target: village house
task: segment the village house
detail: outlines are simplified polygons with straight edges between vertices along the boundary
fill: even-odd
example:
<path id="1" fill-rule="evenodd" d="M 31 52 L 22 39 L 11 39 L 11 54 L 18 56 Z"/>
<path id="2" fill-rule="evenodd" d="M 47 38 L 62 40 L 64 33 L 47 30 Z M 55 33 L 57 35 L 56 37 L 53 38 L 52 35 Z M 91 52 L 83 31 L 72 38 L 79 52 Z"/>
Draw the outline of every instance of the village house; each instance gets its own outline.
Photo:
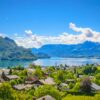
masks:
<path id="1" fill-rule="evenodd" d="M 84 78 L 84 75 L 79 75 L 78 74 L 79 78 Z"/>
<path id="2" fill-rule="evenodd" d="M 32 88 L 33 87 L 35 86 L 31 84 L 27 84 L 27 86 L 25 83 L 25 90 L 28 90 Z"/>
<path id="3" fill-rule="evenodd" d="M 34 77 L 28 76 L 30 77 L 26 77 L 25 82 L 25 84 L 31 84 L 36 83 L 40 80 L 36 77 Z"/>
<path id="4" fill-rule="evenodd" d="M 79 75 L 78 74 L 79 78 L 83 78 L 87 76 L 83 75 Z M 90 76 L 92 75 L 88 76 L 90 80 L 94 79 L 94 76 Z"/>
<path id="5" fill-rule="evenodd" d="M 28 77 L 25 79 L 25 84 L 34 84 L 34 87 L 38 87 L 38 86 L 42 85 L 42 82 L 40 82 L 38 77 L 30 77 L 32 76 Z"/>
<path id="6" fill-rule="evenodd" d="M 53 85 L 57 84 L 55 83 L 53 78 L 49 77 L 46 79 L 41 79 L 40 82 L 44 84 Z"/>
<path id="7" fill-rule="evenodd" d="M 43 75 L 46 79 L 49 75 L 48 73 L 44 73 Z"/>
<path id="8" fill-rule="evenodd" d="M 57 100 L 55 98 L 49 95 L 45 95 L 47 96 L 44 96 L 36 100 Z M 33 98 L 33 100 L 34 100 L 34 99 Z"/>
<path id="9" fill-rule="evenodd" d="M 25 85 L 23 84 L 17 84 L 19 85 L 14 85 L 13 88 L 20 91 L 21 90 L 25 90 Z"/>
<path id="10" fill-rule="evenodd" d="M 69 90 L 68 86 L 69 85 L 65 83 L 61 83 L 58 87 L 58 89 L 64 91 Z"/>
<path id="11" fill-rule="evenodd" d="M 35 72 L 35 69 L 31 68 L 27 68 L 27 72 L 28 76 L 33 75 L 31 74 Z"/>
<path id="12" fill-rule="evenodd" d="M 5 74 L 3 71 L 1 77 L 1 78 L 5 80 L 6 81 L 14 80 L 19 78 L 19 76 L 15 75 L 11 75 Z"/>
<path id="13" fill-rule="evenodd" d="M 6 75 L 5 79 L 6 81 L 18 79 L 20 77 L 16 75 Z"/>
<path id="14" fill-rule="evenodd" d="M 95 91 L 100 91 L 100 86 L 94 83 L 92 83 L 91 86 L 92 90 Z"/>
<path id="15" fill-rule="evenodd" d="M 26 84 L 17 84 L 19 85 L 14 85 L 13 88 L 20 91 L 23 90 L 28 90 L 32 88 L 34 86 L 30 84 L 24 85 Z"/>
<path id="16" fill-rule="evenodd" d="M 0 83 L 5 82 L 5 81 L 1 76 L 0 79 Z"/>
<path id="17" fill-rule="evenodd" d="M 92 80 L 96 77 L 93 76 L 89 76 L 90 80 Z"/>
<path id="18" fill-rule="evenodd" d="M 2 69 L 2 73 L 3 71 L 5 75 L 8 75 L 10 73 L 10 69 Z"/>
<path id="19" fill-rule="evenodd" d="M 67 84 L 71 83 L 75 83 L 75 80 L 73 79 L 67 79 L 66 82 Z"/>
<path id="20" fill-rule="evenodd" d="M 2 77 L 3 72 L 5 75 L 9 75 L 10 70 L 8 69 L 0 69 L 0 77 Z"/>
<path id="21" fill-rule="evenodd" d="M 59 86 L 64 87 L 66 86 L 67 88 L 68 84 L 64 83 L 59 84 L 61 85 Z"/>
<path id="22" fill-rule="evenodd" d="M 44 67 L 40 68 L 43 70 L 41 71 L 46 71 L 46 68 Z"/>

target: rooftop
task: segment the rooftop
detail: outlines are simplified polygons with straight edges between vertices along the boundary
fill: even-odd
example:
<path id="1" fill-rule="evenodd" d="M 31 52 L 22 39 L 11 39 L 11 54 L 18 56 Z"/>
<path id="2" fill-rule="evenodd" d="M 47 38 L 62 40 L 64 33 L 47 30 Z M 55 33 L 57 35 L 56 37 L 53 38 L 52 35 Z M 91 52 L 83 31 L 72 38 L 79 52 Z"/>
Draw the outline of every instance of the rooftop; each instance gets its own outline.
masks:
<path id="1" fill-rule="evenodd" d="M 25 83 L 33 83 L 38 81 L 40 80 L 36 77 L 27 77 L 25 81 Z"/>
<path id="2" fill-rule="evenodd" d="M 0 73 L 2 74 L 3 71 L 7 76 L 9 73 L 10 69 L 2 69 Z"/>
<path id="3" fill-rule="evenodd" d="M 7 78 L 12 79 L 18 79 L 20 77 L 16 75 L 6 75 Z"/>
<path id="4" fill-rule="evenodd" d="M 74 82 L 76 80 L 72 79 L 67 79 L 66 81 L 70 82 Z"/>
<path id="5" fill-rule="evenodd" d="M 17 84 L 19 85 L 14 85 L 13 87 L 18 90 L 24 90 L 25 89 L 25 85 L 23 84 Z"/>
<path id="6" fill-rule="evenodd" d="M 91 87 L 96 90 L 98 90 L 96 91 L 100 90 L 100 86 L 94 83 L 92 83 Z"/>
<path id="7" fill-rule="evenodd" d="M 67 86 L 69 85 L 65 83 L 61 83 L 60 86 Z"/>
<path id="8" fill-rule="evenodd" d="M 45 100 L 56 100 L 56 99 L 49 95 L 45 95 L 47 96 L 44 96 L 36 100 L 44 100 L 45 97 Z"/>
<path id="9" fill-rule="evenodd" d="M 40 82 L 42 82 L 44 84 L 55 85 L 54 79 L 50 77 L 48 77 L 48 78 L 44 80 L 40 80 Z"/>
<path id="10" fill-rule="evenodd" d="M 28 89 L 32 88 L 33 85 L 27 84 L 28 85 L 23 84 L 20 84 L 12 86 L 17 90 L 21 90 Z"/>

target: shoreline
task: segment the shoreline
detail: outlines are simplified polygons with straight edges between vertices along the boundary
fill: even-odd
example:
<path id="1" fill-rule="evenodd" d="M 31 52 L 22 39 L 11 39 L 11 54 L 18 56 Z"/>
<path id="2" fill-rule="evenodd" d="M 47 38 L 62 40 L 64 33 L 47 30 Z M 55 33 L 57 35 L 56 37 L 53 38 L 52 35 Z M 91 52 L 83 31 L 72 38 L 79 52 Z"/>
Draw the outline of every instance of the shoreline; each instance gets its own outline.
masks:
<path id="1" fill-rule="evenodd" d="M 58 57 L 51 57 L 53 58 L 48 58 L 33 60 L 0 60 L 0 68 L 5 68 L 14 66 L 18 66 L 21 65 L 25 67 L 25 68 L 29 66 L 29 64 L 34 63 L 35 65 L 44 66 L 42 67 L 55 66 L 59 66 L 62 65 L 60 64 L 65 65 L 65 64 L 71 67 L 74 66 L 80 66 L 88 64 L 92 64 L 99 65 L 100 63 L 99 64 L 100 60 L 99 62 L 100 59 L 96 58 L 89 58 L 91 59 L 87 58 L 66 58 L 62 57 L 64 58 Z"/>

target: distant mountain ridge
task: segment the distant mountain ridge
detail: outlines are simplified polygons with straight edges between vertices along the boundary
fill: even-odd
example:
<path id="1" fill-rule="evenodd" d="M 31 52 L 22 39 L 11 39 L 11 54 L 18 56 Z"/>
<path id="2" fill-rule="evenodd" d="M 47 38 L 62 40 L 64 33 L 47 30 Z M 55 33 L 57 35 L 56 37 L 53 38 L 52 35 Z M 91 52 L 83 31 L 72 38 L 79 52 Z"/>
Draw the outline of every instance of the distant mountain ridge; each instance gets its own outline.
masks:
<path id="1" fill-rule="evenodd" d="M 7 37 L 0 37 L 0 60 L 29 60 L 36 59 L 36 56 L 32 53 L 30 49 L 26 49 L 22 47 L 16 46 L 18 45 L 14 42 L 15 41 Z"/>
<path id="2" fill-rule="evenodd" d="M 88 41 L 83 42 L 85 43 L 76 44 L 72 44 L 68 45 L 64 44 L 51 44 L 45 45 L 38 49 L 34 48 L 31 50 L 35 53 L 41 52 L 46 54 L 52 57 L 95 57 L 100 58 L 100 43 Z"/>

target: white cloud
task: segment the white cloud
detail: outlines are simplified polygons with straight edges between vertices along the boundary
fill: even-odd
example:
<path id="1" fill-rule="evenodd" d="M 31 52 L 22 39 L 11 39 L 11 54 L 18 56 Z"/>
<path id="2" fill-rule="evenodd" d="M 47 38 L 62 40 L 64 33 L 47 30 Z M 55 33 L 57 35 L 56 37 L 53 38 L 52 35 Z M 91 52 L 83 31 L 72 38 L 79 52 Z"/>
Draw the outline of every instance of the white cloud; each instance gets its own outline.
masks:
<path id="1" fill-rule="evenodd" d="M 97 32 L 91 29 L 92 28 L 87 28 L 77 27 L 74 23 L 70 23 L 69 26 L 69 28 L 76 32 L 79 32 L 79 34 L 72 34 L 65 32 L 64 32 L 61 34 L 57 36 L 43 36 L 35 34 L 33 34 L 31 30 L 25 30 L 25 34 L 22 36 L 21 36 L 17 34 L 14 35 L 14 39 L 19 46 L 22 46 L 26 48 L 31 48 L 35 47 L 38 48 L 42 46 L 42 45 L 49 44 L 76 44 L 81 43 L 88 40 L 88 41 L 99 42 L 100 42 L 100 32 Z"/>
<path id="2" fill-rule="evenodd" d="M 76 32 L 80 32 L 81 34 L 78 35 L 78 39 L 79 37 L 82 41 L 82 37 L 84 41 L 89 40 L 89 41 L 100 42 L 100 32 L 97 32 L 93 30 L 90 28 L 88 28 L 76 27 L 76 25 L 72 23 L 70 23 L 69 26 L 72 30 Z"/>
<path id="3" fill-rule="evenodd" d="M 34 35 L 31 30 L 25 30 L 26 35 L 25 36 L 21 36 L 20 38 L 20 36 L 16 36 L 15 39 L 16 43 L 20 46 L 22 46 L 26 48 L 31 48 L 36 47 L 37 48 L 41 46 L 42 45 L 42 41 L 39 40 L 39 35 L 38 37 L 35 33 Z"/>
<path id="4" fill-rule="evenodd" d="M 7 36 L 5 34 L 1 33 L 0 32 L 0 37 L 5 38 Z"/>
<path id="5" fill-rule="evenodd" d="M 32 35 L 32 31 L 30 30 L 25 30 L 25 33 L 28 35 Z"/>

